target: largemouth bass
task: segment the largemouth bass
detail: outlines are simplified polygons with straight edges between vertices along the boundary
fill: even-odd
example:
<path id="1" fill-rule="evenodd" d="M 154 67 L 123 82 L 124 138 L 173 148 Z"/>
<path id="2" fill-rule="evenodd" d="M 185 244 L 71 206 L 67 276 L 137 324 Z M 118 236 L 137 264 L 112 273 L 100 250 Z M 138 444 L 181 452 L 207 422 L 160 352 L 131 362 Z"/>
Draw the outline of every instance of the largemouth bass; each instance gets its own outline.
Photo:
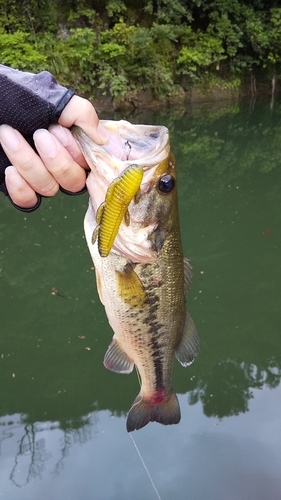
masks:
<path id="1" fill-rule="evenodd" d="M 172 369 L 174 354 L 183 366 L 191 365 L 199 350 L 199 339 L 195 325 L 186 308 L 185 297 L 190 285 L 192 273 L 188 260 L 183 257 L 180 236 L 177 195 L 175 159 L 171 152 L 168 129 L 162 126 L 133 125 L 125 121 L 102 121 L 110 136 L 106 146 L 99 146 L 92 142 L 82 129 L 74 127 L 72 131 L 91 170 L 87 182 L 90 199 L 84 223 L 86 237 L 95 268 L 98 293 L 114 333 L 113 339 L 105 355 L 104 364 L 106 368 L 119 373 L 130 373 L 136 365 L 141 381 L 141 389 L 128 414 L 127 421 L 128 432 L 141 428 L 153 420 L 165 425 L 178 423 L 180 419 L 180 409 L 178 399 L 172 387 Z"/>

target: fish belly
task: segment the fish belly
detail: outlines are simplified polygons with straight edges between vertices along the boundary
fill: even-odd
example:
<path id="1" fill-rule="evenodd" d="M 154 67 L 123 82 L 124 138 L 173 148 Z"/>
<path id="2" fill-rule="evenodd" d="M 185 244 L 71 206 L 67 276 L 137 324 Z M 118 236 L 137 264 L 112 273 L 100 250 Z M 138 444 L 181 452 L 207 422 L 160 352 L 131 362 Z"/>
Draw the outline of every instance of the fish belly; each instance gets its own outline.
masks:
<path id="1" fill-rule="evenodd" d="M 180 419 L 180 410 L 177 398 L 173 391 L 171 382 L 174 353 L 181 336 L 185 319 L 185 311 L 183 285 L 183 277 L 177 273 L 173 280 L 168 278 L 167 269 L 169 265 L 162 262 L 160 257 L 153 263 L 132 265 L 128 260 L 113 252 L 106 258 L 101 258 L 96 245 L 91 245 L 90 249 L 95 266 L 97 285 L 100 300 L 104 305 L 109 322 L 114 332 L 113 340 L 105 356 L 104 364 L 107 368 L 117 372 L 130 373 L 135 365 L 140 375 L 141 381 L 141 388 L 140 393 L 134 402 L 128 415 L 127 428 L 128 432 L 142 427 L 151 421 L 157 421 L 163 424 L 169 424 L 178 423 Z M 181 263 L 177 268 L 182 269 Z"/>

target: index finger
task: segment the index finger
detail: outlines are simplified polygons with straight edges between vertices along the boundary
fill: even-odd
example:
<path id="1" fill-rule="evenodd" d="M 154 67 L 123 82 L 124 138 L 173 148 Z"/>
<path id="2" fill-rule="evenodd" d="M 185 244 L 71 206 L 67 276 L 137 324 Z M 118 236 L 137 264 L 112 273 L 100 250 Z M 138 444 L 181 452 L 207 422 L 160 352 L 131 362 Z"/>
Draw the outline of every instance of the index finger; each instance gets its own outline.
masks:
<path id="1" fill-rule="evenodd" d="M 91 103 L 87 100 L 78 96 L 74 95 L 64 109 L 58 121 L 59 124 L 65 127 L 69 128 L 73 125 L 80 126 L 91 139 L 98 144 L 104 144 L 108 139 L 108 135 L 104 127 L 100 122 L 97 114 L 94 108 Z"/>

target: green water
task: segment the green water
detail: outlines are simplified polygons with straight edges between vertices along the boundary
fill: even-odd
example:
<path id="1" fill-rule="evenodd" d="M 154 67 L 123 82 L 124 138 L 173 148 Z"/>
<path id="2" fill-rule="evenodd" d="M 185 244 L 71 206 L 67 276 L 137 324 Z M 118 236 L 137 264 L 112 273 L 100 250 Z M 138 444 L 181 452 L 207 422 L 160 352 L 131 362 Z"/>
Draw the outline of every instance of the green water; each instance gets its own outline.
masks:
<path id="1" fill-rule="evenodd" d="M 278 500 L 281 494 L 281 415 L 280 406 L 281 348 L 280 335 L 281 221 L 280 198 L 281 174 L 281 102 L 277 102 L 272 111 L 267 100 L 252 107 L 249 102 L 232 104 L 228 102 L 163 113 L 143 112 L 129 118 L 134 122 L 166 124 L 170 129 L 172 146 L 178 166 L 180 218 L 184 251 L 193 264 L 195 277 L 188 299 L 188 307 L 198 327 L 201 338 L 201 352 L 195 363 L 186 370 L 175 362 L 173 384 L 181 403 L 182 419 L 179 425 L 166 427 L 153 423 L 133 435 L 162 500 Z M 0 197 L 0 312 L 1 324 L 0 347 L 0 498 L 11 500 L 78 500 L 137 500 L 157 498 L 125 427 L 126 414 L 139 390 L 137 375 L 122 376 L 107 371 L 101 364 L 112 333 L 97 295 L 92 264 L 83 234 L 83 219 L 87 206 L 87 195 L 71 198 L 59 194 L 55 199 L 45 200 L 37 212 L 26 215 L 15 210 L 4 197 Z"/>

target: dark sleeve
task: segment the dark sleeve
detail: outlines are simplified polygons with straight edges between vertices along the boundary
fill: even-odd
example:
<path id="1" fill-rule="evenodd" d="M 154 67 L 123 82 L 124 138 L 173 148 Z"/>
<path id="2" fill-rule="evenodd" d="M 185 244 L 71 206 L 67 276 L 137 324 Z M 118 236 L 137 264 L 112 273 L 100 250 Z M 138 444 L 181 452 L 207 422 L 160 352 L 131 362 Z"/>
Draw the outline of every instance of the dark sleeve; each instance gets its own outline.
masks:
<path id="1" fill-rule="evenodd" d="M 63 109 L 74 94 L 72 91 L 58 84 L 52 75 L 46 71 L 36 74 L 18 71 L 0 64 L 0 124 L 7 124 L 17 129 L 35 150 L 32 134 L 39 128 L 48 128 L 50 124 L 57 122 Z M 7 191 L 5 183 L 5 169 L 10 163 L 1 146 L 0 147 L 0 191 L 7 195 Z"/>

